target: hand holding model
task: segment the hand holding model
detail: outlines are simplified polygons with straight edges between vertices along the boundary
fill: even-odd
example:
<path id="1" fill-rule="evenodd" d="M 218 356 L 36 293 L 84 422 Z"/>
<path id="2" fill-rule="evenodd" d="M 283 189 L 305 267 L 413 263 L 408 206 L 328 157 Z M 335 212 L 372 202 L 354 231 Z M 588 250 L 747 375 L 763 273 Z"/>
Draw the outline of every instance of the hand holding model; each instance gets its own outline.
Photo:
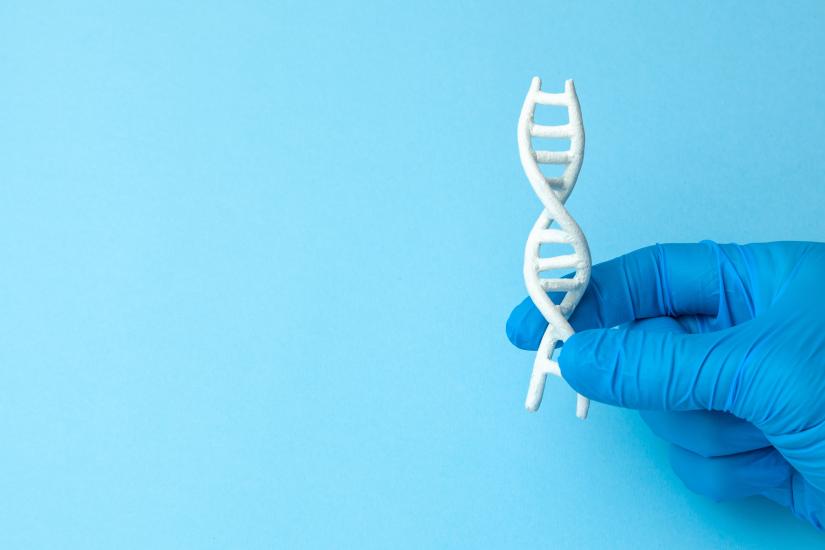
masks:
<path id="1" fill-rule="evenodd" d="M 596 401 L 640 410 L 643 419 L 655 433 L 671 443 L 671 466 L 688 488 L 719 501 L 759 494 L 780 503 L 821 530 L 825 521 L 825 260 L 825 243 L 785 242 L 746 245 L 700 243 L 654 245 L 592 267 L 591 283 L 569 321 L 576 332 L 564 345 L 558 360 L 563 377 L 577 392 Z M 507 323 L 507 335 L 513 344 L 523 349 L 536 350 L 547 324 L 529 297 L 513 310 Z"/>

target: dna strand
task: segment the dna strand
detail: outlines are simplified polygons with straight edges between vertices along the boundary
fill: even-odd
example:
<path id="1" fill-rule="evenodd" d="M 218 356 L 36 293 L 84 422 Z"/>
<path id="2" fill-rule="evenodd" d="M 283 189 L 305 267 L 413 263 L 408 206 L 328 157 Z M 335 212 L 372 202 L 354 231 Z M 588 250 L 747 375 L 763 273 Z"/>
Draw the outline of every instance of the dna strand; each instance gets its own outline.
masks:
<path id="1" fill-rule="evenodd" d="M 518 124 L 518 141 L 520 160 L 525 173 L 544 208 L 529 234 L 525 248 L 523 274 L 528 294 L 549 324 L 541 340 L 534 362 L 525 404 L 527 410 L 536 411 L 540 406 L 548 373 L 561 377 L 559 366 L 552 356 L 558 346 L 574 333 L 568 319 L 581 298 L 589 282 L 591 269 L 591 257 L 586 239 L 579 226 L 564 207 L 565 203 L 577 181 L 583 159 L 585 137 L 579 103 L 572 80 L 566 80 L 564 93 L 548 93 L 541 90 L 541 80 L 534 76 L 524 102 Z M 561 125 L 541 125 L 533 122 L 536 105 L 561 106 L 568 108 L 568 123 Z M 532 137 L 570 139 L 570 148 L 566 151 L 533 150 Z M 566 245 L 572 248 L 573 253 L 542 257 L 542 248 L 545 244 Z M 546 177 L 540 168 L 542 164 L 564 165 L 564 173 L 559 177 Z M 576 416 L 583 419 L 588 415 L 589 399 L 577 394 Z M 572 277 L 553 277 L 542 273 L 561 269 L 574 269 Z M 547 291 L 566 293 L 558 306 L 548 297 Z"/>

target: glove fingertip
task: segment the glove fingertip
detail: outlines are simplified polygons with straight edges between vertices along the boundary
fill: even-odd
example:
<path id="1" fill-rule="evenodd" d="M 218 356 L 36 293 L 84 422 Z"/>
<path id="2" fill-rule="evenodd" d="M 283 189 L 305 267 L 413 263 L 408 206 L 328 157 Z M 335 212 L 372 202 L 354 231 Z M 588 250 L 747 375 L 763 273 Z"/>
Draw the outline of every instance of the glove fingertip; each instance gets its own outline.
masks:
<path id="1" fill-rule="evenodd" d="M 598 341 L 602 336 L 603 330 L 589 330 L 573 334 L 564 344 L 558 359 L 562 377 L 576 392 L 587 397 L 593 397 L 596 393 L 596 386 L 602 378 L 600 372 L 593 367 L 596 365 L 595 350 Z"/>
<path id="2" fill-rule="evenodd" d="M 546 322 L 532 302 L 529 297 L 516 306 L 513 310 L 507 320 L 505 329 L 509 341 L 515 346 L 524 350 L 537 350 L 542 336 L 547 325 Z"/>

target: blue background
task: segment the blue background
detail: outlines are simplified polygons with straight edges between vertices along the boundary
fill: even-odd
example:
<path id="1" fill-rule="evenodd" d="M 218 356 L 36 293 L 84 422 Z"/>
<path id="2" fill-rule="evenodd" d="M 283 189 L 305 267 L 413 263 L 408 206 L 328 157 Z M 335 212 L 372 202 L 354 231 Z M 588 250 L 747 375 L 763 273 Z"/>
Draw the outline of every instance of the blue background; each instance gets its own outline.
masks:
<path id="1" fill-rule="evenodd" d="M 522 408 L 533 355 L 508 345 L 503 322 L 524 293 L 521 269 L 522 246 L 540 207 L 519 166 L 514 128 L 531 76 L 541 75 L 549 92 L 575 78 L 587 131 L 587 158 L 568 207 L 587 233 L 596 262 L 657 241 L 821 239 L 825 230 L 822 143 L 825 136 L 825 8 L 818 2 L 595 3 L 585 2 L 315 4 L 303 2 L 100 3 L 3 2 L 0 9 L 0 545 L 4 548 L 461 548 L 572 547 L 761 548 L 822 546 L 824 537 L 779 507 L 760 500 L 715 504 L 688 492 L 668 469 L 666 446 L 650 435 L 635 413 L 595 404 L 586 423 L 574 418 L 574 395 L 552 379 L 538 415 Z"/>

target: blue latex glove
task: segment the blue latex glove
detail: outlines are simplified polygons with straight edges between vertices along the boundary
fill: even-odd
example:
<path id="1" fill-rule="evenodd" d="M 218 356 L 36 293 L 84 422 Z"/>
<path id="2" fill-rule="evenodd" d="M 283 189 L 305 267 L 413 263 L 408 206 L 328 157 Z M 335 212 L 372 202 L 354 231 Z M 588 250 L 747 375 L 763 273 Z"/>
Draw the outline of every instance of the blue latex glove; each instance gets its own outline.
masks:
<path id="1" fill-rule="evenodd" d="M 576 332 L 565 344 L 558 358 L 563 377 L 577 392 L 600 402 L 642 410 L 641 415 L 655 433 L 671 443 L 671 465 L 688 488 L 717 500 L 762 495 L 784 505 L 822 530 L 825 517 L 825 243 L 787 242 L 741 245 L 704 242 L 697 244 L 671 244 L 648 247 L 593 267 L 591 283 L 570 321 Z M 547 324 L 528 298 L 514 309 L 507 323 L 507 336 L 518 347 L 535 351 Z"/>

